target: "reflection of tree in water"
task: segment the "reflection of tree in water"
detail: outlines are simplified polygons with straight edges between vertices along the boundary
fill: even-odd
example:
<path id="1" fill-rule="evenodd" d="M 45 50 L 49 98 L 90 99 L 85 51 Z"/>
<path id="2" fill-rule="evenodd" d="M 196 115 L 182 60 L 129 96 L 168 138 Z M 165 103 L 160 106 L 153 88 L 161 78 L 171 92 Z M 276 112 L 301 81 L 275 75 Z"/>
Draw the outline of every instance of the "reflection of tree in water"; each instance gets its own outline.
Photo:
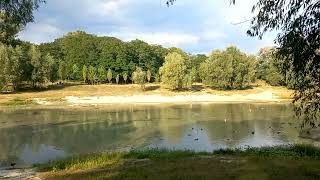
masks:
<path id="1" fill-rule="evenodd" d="M 52 146 L 65 151 L 67 153 L 87 153 L 108 150 L 129 145 L 140 147 L 152 142 L 154 137 L 163 136 L 169 143 L 176 144 L 181 142 L 183 137 L 186 137 L 192 127 L 203 128 L 207 134 L 210 142 L 222 141 L 229 147 L 233 147 L 237 146 L 239 141 L 256 136 L 263 135 L 270 136 L 275 133 L 273 129 L 279 129 L 283 128 L 280 122 L 288 122 L 292 117 L 292 111 L 290 107 L 286 105 L 250 104 L 212 104 L 208 105 L 182 105 L 160 106 L 133 106 L 121 109 L 101 110 L 19 110 L 0 113 L 0 121 L 1 125 L 0 134 L 0 161 L 8 158 L 14 159 L 21 154 L 26 144 L 32 147 L 33 152 L 38 152 L 41 144 Z M 279 138 L 289 141 L 297 136 L 297 131 L 286 126 L 286 134 L 281 134 Z M 224 141 L 229 138 L 231 141 Z M 250 133 L 254 131 L 254 136 Z"/>
<path id="2" fill-rule="evenodd" d="M 27 143 L 32 147 L 33 152 L 38 152 L 41 144 L 45 144 L 51 146 L 61 149 L 68 153 L 86 153 L 100 151 L 105 151 L 118 146 L 126 145 L 131 142 L 133 144 L 137 146 L 144 143 L 144 139 L 141 138 L 147 137 L 150 130 L 143 128 L 136 128 L 133 121 L 130 119 L 139 119 L 142 113 L 128 113 L 127 111 L 117 112 L 82 111 L 76 112 L 78 113 L 64 111 L 44 110 L 34 118 L 39 122 L 30 123 L 34 125 L 26 126 L 19 126 L 12 128 L 2 128 L 0 132 L 0 160 L 8 159 L 8 157 L 16 157 L 20 155 Z M 25 117 L 25 119 L 33 119 L 33 116 Z"/>
<path id="3" fill-rule="evenodd" d="M 173 106 L 169 108 L 161 108 L 160 111 L 160 120 L 158 126 L 159 131 L 162 136 L 170 143 L 175 144 L 179 143 L 184 135 L 185 135 L 186 131 L 187 124 L 189 124 L 192 119 L 192 108 L 191 108 L 184 106 Z"/>

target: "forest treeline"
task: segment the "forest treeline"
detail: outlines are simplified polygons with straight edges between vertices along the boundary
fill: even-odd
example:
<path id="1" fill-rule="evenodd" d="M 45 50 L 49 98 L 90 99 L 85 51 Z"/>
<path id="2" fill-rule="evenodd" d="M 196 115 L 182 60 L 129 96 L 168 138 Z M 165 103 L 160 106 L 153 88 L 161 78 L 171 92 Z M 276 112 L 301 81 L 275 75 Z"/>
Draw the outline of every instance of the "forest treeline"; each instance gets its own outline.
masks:
<path id="1" fill-rule="evenodd" d="M 237 48 L 233 46 L 228 47 L 224 50 L 215 50 L 208 56 L 200 54 L 196 55 L 189 54 L 178 48 L 165 48 L 159 45 L 151 45 L 140 40 L 133 40 L 129 42 L 125 42 L 113 37 L 100 37 L 81 31 L 71 32 L 60 38 L 50 43 L 45 43 L 38 45 L 27 42 L 18 41 L 13 45 L 0 44 L 0 85 L 1 91 L 11 91 L 26 87 L 35 88 L 43 88 L 50 82 L 62 82 L 66 80 L 79 81 L 90 84 L 111 83 L 127 83 L 134 82 L 144 87 L 144 82 L 161 82 L 161 84 L 171 89 L 190 88 L 193 82 L 201 82 L 207 86 L 223 89 L 242 89 L 247 87 L 257 79 L 265 80 L 272 85 L 286 85 L 290 86 L 290 72 L 286 73 L 281 73 L 282 65 L 281 60 L 275 56 L 276 49 L 270 48 L 264 48 L 260 50 L 257 56 L 245 54 Z"/>

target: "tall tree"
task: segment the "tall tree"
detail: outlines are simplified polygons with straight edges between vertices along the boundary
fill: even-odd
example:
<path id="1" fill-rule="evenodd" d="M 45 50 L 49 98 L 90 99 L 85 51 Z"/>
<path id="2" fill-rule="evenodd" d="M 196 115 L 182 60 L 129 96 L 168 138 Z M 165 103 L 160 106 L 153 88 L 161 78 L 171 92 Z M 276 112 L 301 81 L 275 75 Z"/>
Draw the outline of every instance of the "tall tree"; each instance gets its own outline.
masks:
<path id="1" fill-rule="evenodd" d="M 64 61 L 60 61 L 59 63 L 59 67 L 58 71 L 59 77 L 61 81 L 65 81 L 66 77 L 66 66 Z"/>
<path id="2" fill-rule="evenodd" d="M 169 53 L 165 58 L 165 62 L 163 66 L 160 68 L 161 82 L 164 86 L 166 86 L 171 89 L 177 89 L 186 88 L 186 78 L 190 78 L 186 75 L 188 75 L 188 66 L 187 59 L 185 58 L 180 54 L 176 52 L 172 52 L 174 53 Z"/>
<path id="3" fill-rule="evenodd" d="M 88 69 L 88 79 L 92 85 L 93 83 L 94 85 L 96 78 L 96 68 L 90 65 Z"/>
<path id="4" fill-rule="evenodd" d="M 320 114 L 320 70 L 320 54 L 319 50 L 320 44 L 320 1 L 306 0 L 285 0 L 271 1 L 259 0 L 252 10 L 258 14 L 253 19 L 251 23 L 252 27 L 247 33 L 252 36 L 257 36 L 261 39 L 267 31 L 280 30 L 276 39 L 278 46 L 278 55 L 284 60 L 285 64 L 283 68 L 285 74 L 290 67 L 293 67 L 292 71 L 293 79 L 295 80 L 294 87 L 296 90 L 294 99 L 297 115 L 304 115 L 303 125 L 320 126 L 319 118 Z"/>
<path id="5" fill-rule="evenodd" d="M 44 70 L 43 64 L 44 66 L 44 61 L 43 61 L 41 53 L 35 45 L 32 45 L 30 49 L 29 54 L 31 60 L 31 64 L 33 68 L 31 77 L 33 86 L 35 87 L 40 86 L 40 87 L 44 85 L 46 82 L 46 78 L 43 70 Z"/>
<path id="6" fill-rule="evenodd" d="M 152 76 L 151 71 L 148 69 L 146 74 L 148 83 L 150 83 Z"/>
<path id="7" fill-rule="evenodd" d="M 73 80 L 77 80 L 80 79 L 79 76 L 79 69 L 77 65 L 78 64 L 74 64 L 72 67 L 72 73 L 71 77 Z"/>
<path id="8" fill-rule="evenodd" d="M 105 81 L 107 79 L 106 76 L 106 71 L 104 66 L 100 65 L 98 69 L 98 80 L 101 82 Z"/>
<path id="9" fill-rule="evenodd" d="M 109 83 L 113 83 L 112 82 L 113 77 L 112 70 L 109 68 L 107 72 L 107 78 Z"/>
<path id="10" fill-rule="evenodd" d="M 88 70 L 86 65 L 84 65 L 82 69 L 82 78 L 85 84 L 88 80 Z"/>
<path id="11" fill-rule="evenodd" d="M 132 78 L 133 82 L 135 82 L 135 83 L 140 85 L 142 90 L 146 89 L 145 88 L 146 74 L 145 70 L 144 72 L 143 69 L 139 67 L 138 66 L 134 72 L 133 71 Z"/>
<path id="12" fill-rule="evenodd" d="M 5 90 L 6 91 L 8 90 L 8 86 L 10 82 L 10 68 L 11 70 L 10 63 L 10 58 L 8 49 L 5 45 L 1 44 L 0 45 L 0 63 L 2 66 L 2 68 L 0 68 L 0 89 L 1 91 Z"/>
<path id="13" fill-rule="evenodd" d="M 1 0 L 0 3 L 0 42 L 8 44 L 9 43 L 11 43 L 15 36 L 27 23 L 32 22 L 34 21 L 33 11 L 39 7 L 39 4 L 45 2 L 44 0 Z"/>
<path id="14" fill-rule="evenodd" d="M 241 52 L 236 47 L 230 46 L 225 51 L 221 51 L 217 50 L 213 51 L 207 60 L 200 65 L 200 73 L 203 83 L 207 85 L 212 86 L 219 88 L 226 89 L 240 89 L 248 87 L 250 83 L 254 81 L 255 73 L 255 57 L 249 56 Z"/>
<path id="15" fill-rule="evenodd" d="M 127 72 L 124 72 L 123 75 L 123 80 L 125 81 L 125 85 L 127 82 L 128 76 Z"/>
<path id="16" fill-rule="evenodd" d="M 116 78 L 116 83 L 119 84 L 120 77 L 119 74 L 117 74 L 115 80 Z"/>

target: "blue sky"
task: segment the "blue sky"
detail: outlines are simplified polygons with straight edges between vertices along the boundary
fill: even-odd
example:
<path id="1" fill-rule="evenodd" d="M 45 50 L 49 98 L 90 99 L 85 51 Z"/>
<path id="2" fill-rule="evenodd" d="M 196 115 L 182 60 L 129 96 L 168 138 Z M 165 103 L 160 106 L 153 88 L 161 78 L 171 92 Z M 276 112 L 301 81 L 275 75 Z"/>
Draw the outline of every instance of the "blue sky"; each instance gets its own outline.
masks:
<path id="1" fill-rule="evenodd" d="M 235 5 L 230 5 L 229 0 L 203 0 L 199 3 L 200 0 L 178 0 L 173 6 L 168 8 L 165 4 L 165 0 L 47 0 L 47 3 L 42 5 L 35 13 L 35 23 L 30 23 L 18 36 L 19 38 L 36 43 L 49 42 L 71 31 L 82 30 L 100 36 L 113 36 L 121 39 L 125 41 L 129 41 L 133 39 L 140 39 L 153 44 L 160 44 L 166 47 L 176 46 L 181 48 L 190 53 L 208 53 L 215 49 L 222 49 L 230 45 L 236 45 L 242 50 L 248 53 L 255 54 L 261 47 L 268 46 L 272 46 L 275 33 L 269 33 L 261 40 L 247 36 L 246 31 L 249 27 L 250 23 L 245 23 L 238 25 L 232 25 L 232 23 L 240 22 L 251 18 L 253 15 L 250 10 L 256 0 L 241 0 Z"/>

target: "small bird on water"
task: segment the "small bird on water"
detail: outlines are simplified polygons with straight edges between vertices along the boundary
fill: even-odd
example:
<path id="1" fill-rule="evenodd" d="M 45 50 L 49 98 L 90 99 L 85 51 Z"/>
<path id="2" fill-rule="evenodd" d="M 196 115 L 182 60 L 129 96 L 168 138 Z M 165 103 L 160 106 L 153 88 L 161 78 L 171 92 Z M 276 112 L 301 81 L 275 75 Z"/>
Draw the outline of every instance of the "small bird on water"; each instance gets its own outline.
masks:
<path id="1" fill-rule="evenodd" d="M 13 167 L 17 164 L 13 162 L 11 163 L 10 164 L 11 168 L 15 168 Z"/>

